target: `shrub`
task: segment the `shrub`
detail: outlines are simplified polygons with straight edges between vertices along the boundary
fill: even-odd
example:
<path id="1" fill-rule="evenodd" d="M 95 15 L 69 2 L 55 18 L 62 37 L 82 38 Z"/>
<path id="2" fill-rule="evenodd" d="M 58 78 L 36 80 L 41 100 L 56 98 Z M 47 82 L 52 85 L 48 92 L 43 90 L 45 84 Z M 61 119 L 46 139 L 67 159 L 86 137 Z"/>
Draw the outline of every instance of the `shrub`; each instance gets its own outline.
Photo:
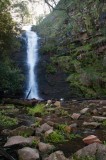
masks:
<path id="1" fill-rule="evenodd" d="M 55 131 L 50 134 L 48 134 L 50 135 L 46 137 L 46 141 L 52 143 L 61 143 L 65 142 L 65 138 L 64 135 L 59 131 L 57 130 Z"/>
<path id="2" fill-rule="evenodd" d="M 28 113 L 31 115 L 39 114 L 44 115 L 45 113 L 45 109 L 44 104 L 38 104 L 33 108 L 28 108 Z"/>
<path id="3" fill-rule="evenodd" d="M 3 127 L 10 127 L 18 124 L 18 120 L 15 118 L 11 118 L 8 116 L 6 116 L 1 113 L 0 114 L 0 125 Z"/>

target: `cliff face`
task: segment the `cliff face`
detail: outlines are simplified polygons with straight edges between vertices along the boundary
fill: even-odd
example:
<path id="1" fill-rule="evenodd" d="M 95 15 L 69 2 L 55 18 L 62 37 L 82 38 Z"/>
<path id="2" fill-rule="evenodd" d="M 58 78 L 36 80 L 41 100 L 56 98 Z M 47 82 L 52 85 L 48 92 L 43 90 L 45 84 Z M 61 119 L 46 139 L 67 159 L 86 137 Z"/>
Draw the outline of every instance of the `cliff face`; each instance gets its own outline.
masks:
<path id="1" fill-rule="evenodd" d="M 106 94 L 106 49 L 106 2 L 95 0 L 97 1 L 89 0 L 91 1 L 71 0 L 72 1 L 66 0 L 60 0 L 57 6 L 52 13 L 47 16 L 37 27 L 38 33 L 39 31 L 40 36 L 44 38 L 43 43 L 40 49 L 41 55 L 45 56 L 45 55 L 49 57 L 49 61 L 45 64 L 46 74 L 53 76 L 61 71 L 65 76 L 64 82 L 65 80 L 69 83 L 71 91 L 77 96 L 92 97 L 104 97 Z"/>

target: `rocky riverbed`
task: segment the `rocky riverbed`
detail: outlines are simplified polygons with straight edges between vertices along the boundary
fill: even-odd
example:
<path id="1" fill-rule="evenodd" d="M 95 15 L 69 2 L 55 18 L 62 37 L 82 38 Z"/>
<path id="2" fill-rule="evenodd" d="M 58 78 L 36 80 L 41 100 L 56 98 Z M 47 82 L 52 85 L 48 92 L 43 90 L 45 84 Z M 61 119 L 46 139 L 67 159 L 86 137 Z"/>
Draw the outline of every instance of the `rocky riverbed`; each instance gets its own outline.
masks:
<path id="1" fill-rule="evenodd" d="M 50 100 L 46 101 L 28 100 L 13 100 L 4 100 L 0 107 L 0 160 L 37 160 L 35 159 L 42 160 L 97 160 L 106 160 L 106 100 L 89 100 L 79 101 L 75 100 L 67 101 L 54 101 Z"/>

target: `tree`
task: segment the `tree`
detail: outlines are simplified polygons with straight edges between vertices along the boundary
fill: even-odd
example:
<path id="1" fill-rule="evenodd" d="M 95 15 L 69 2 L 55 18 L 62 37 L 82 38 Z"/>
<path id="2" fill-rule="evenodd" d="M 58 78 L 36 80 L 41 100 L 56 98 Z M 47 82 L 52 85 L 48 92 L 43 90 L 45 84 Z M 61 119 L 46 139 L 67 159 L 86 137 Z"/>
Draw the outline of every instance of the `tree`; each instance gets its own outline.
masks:
<path id="1" fill-rule="evenodd" d="M 17 13 L 17 17 L 18 15 L 21 19 L 21 23 L 25 23 L 24 22 L 26 19 L 27 18 L 29 17 L 29 11 L 27 5 L 28 5 L 28 1 L 15 1 L 14 3 L 13 1 L 12 9 L 14 10 L 13 14 L 16 13 Z"/>
<path id="2" fill-rule="evenodd" d="M 19 45 L 19 41 L 17 39 L 17 26 L 15 22 L 13 22 L 10 12 L 11 6 L 11 4 L 9 0 L 4 0 L 0 1 L 0 93 L 4 94 L 6 92 L 7 94 L 7 92 L 11 94 L 15 94 L 17 90 L 19 90 L 21 85 L 22 88 L 22 81 L 23 77 L 20 71 L 19 70 L 12 61 L 10 55 L 17 49 Z"/>

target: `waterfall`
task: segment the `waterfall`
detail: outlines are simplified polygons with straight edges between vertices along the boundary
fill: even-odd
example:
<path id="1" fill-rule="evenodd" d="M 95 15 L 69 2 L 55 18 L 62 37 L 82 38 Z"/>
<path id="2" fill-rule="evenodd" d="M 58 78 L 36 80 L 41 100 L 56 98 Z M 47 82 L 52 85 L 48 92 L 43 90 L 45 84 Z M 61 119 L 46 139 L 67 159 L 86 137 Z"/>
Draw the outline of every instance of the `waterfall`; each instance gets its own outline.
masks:
<path id="1" fill-rule="evenodd" d="M 26 96 L 27 96 L 29 92 L 29 94 L 28 98 L 30 99 L 34 98 L 36 99 L 40 99 L 38 93 L 37 75 L 37 70 L 36 66 L 38 61 L 38 37 L 36 33 L 32 31 L 31 30 L 31 26 L 26 26 L 22 28 L 25 30 L 26 30 L 27 47 L 27 57 L 28 73 L 28 80 L 27 85 Z"/>

